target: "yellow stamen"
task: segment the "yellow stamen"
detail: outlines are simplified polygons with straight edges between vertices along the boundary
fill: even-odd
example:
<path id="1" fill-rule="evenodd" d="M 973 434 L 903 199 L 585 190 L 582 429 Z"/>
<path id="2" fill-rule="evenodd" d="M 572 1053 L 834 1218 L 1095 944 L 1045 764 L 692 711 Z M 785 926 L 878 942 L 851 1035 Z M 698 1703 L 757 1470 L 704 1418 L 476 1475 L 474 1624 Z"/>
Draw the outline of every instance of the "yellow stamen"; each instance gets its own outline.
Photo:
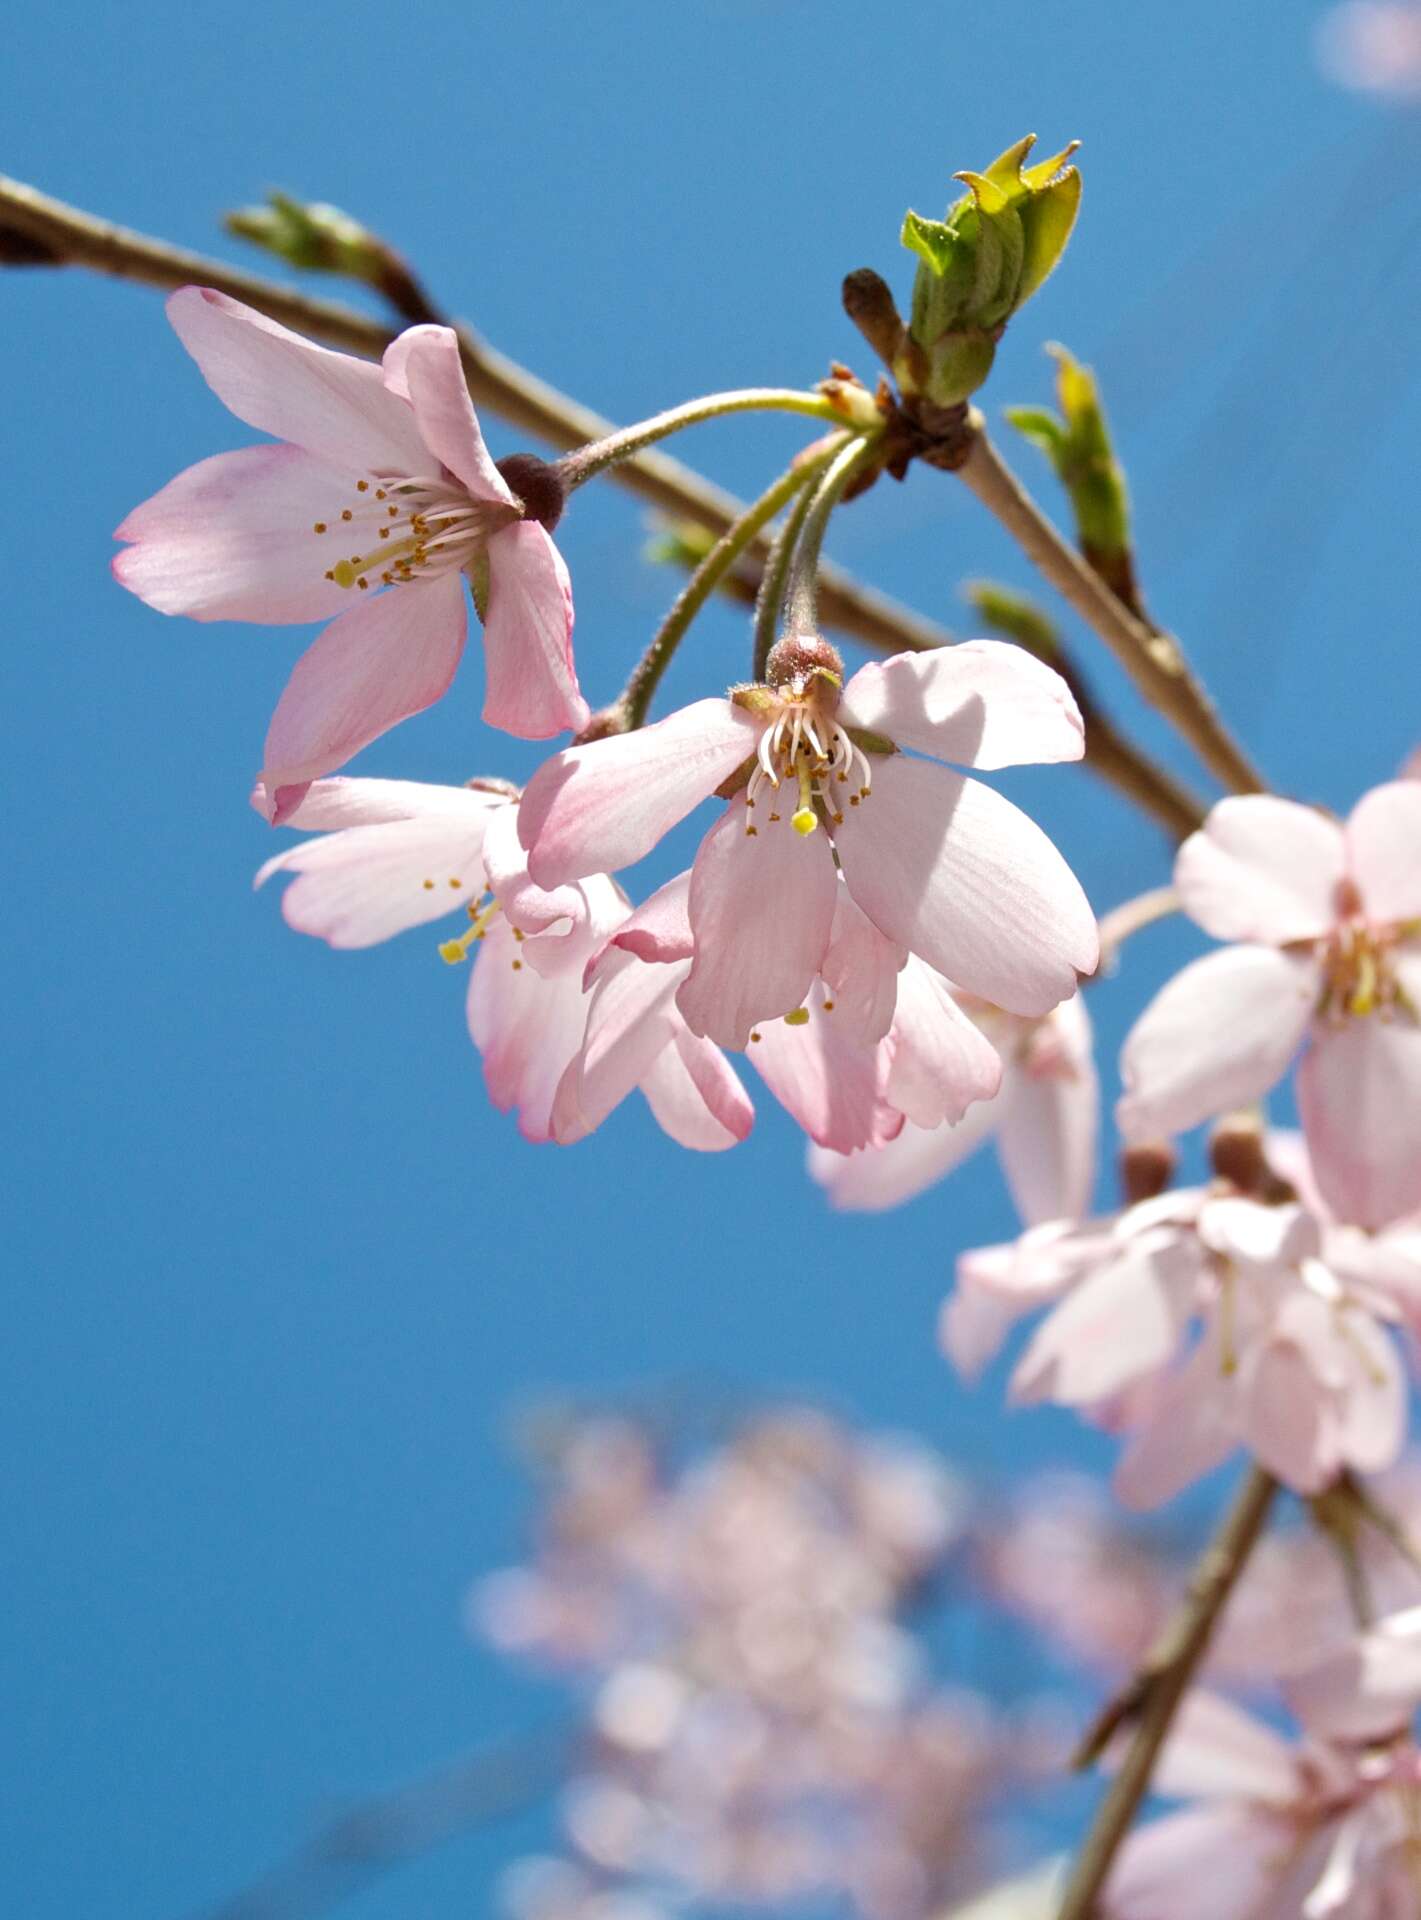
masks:
<path id="1" fill-rule="evenodd" d="M 808 1024 L 810 1017 L 808 1007 L 800 1007 L 786 1014 L 783 1018 L 786 1025 L 793 1027 L 800 1027 Z"/>

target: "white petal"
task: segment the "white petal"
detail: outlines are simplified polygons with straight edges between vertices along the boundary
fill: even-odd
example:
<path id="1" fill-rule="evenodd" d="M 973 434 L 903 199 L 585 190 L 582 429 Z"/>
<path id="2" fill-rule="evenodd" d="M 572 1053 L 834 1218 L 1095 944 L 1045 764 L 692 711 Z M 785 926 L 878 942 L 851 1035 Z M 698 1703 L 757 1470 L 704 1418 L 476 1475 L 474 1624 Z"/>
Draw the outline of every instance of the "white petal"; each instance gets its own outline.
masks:
<path id="1" fill-rule="evenodd" d="M 976 640 L 927 651 L 902 654 L 863 666 L 847 685 L 838 715 L 841 723 L 877 732 L 898 744 L 959 764 L 988 770 L 1026 763 L 1079 760 L 1084 750 L 1084 727 L 1075 701 L 1062 676 L 1020 647 L 992 640 Z"/>
<path id="2" fill-rule="evenodd" d="M 1213 808 L 1203 829 L 1190 836 L 1178 853 L 1174 878 L 1186 912 L 1217 939 L 1278 944 L 1320 937 L 1334 925 L 1337 916 L 1336 889 L 1347 868 L 1342 828 L 1313 809 L 1272 796 L 1252 795 L 1227 798 Z"/>

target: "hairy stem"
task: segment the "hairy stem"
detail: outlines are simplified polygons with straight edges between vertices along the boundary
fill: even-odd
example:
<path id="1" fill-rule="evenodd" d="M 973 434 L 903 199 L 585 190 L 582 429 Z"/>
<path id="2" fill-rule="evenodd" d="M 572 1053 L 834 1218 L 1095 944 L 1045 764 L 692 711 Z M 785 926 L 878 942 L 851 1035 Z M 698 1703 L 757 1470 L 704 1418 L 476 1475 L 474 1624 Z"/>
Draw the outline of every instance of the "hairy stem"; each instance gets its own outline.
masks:
<path id="1" fill-rule="evenodd" d="M 792 557 L 792 569 L 786 614 L 787 629 L 797 633 L 813 633 L 818 629 L 818 585 L 823 540 L 831 517 L 851 483 L 878 453 L 873 439 L 864 439 L 844 446 L 824 473 L 809 504 Z"/>
<path id="2" fill-rule="evenodd" d="M 1234 793 L 1266 792 L 1264 780 L 1221 720 L 1174 638 L 1150 628 L 1124 604 L 1043 513 L 993 448 L 978 417 L 974 417 L 975 428 L 966 457 L 957 472 L 1043 575 L 1113 651 L 1146 699 L 1170 722 L 1219 782 Z"/>
<path id="3" fill-rule="evenodd" d="M 1098 1897 L 1143 1798 L 1178 1707 L 1194 1677 L 1221 1611 L 1262 1534 L 1279 1483 L 1262 1468 L 1254 1466 L 1194 1569 L 1179 1610 L 1129 1686 L 1099 1717 L 1075 1758 L 1079 1767 L 1092 1763 L 1124 1724 L 1133 1722 L 1135 1730 L 1116 1776 L 1100 1805 L 1063 1897 L 1057 1920 L 1091 1920 Z"/>
<path id="4" fill-rule="evenodd" d="M 569 491 L 651 445 L 687 427 L 732 414 L 756 411 L 782 411 L 843 425 L 844 411 L 820 394 L 792 389 L 753 388 L 730 391 L 701 397 L 611 433 L 565 456 L 558 466 Z"/>
<path id="5" fill-rule="evenodd" d="M 763 570 L 755 603 L 752 637 L 752 680 L 762 682 L 766 675 L 769 655 L 777 636 L 777 628 L 788 585 L 790 571 L 805 519 L 815 498 L 811 488 L 800 492 L 776 536 Z"/>
<path id="6" fill-rule="evenodd" d="M 783 473 L 723 536 L 697 566 L 629 678 L 619 704 L 628 730 L 643 725 L 654 691 L 692 621 L 746 548 L 802 488 L 808 487 L 826 467 L 843 457 L 846 436 L 836 435 Z"/>

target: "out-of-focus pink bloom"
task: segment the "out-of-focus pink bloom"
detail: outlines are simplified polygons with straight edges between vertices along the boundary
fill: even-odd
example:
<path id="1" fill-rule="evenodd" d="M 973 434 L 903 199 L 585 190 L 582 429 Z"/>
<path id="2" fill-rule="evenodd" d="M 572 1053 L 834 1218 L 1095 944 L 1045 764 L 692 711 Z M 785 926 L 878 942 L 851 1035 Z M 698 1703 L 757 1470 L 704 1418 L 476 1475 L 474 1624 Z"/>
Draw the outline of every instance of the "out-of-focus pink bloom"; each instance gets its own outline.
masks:
<path id="1" fill-rule="evenodd" d="M 502 1111 L 516 1110 L 525 1138 L 575 1140 L 589 1132 L 638 1086 L 665 1131 L 683 1146 L 718 1151 L 745 1137 L 754 1119 L 750 1105 L 724 1058 L 711 1043 L 690 1035 L 673 1007 L 638 1028 L 634 1056 L 603 1077 L 574 1127 L 554 1115 L 559 1089 L 583 1046 L 589 1007 L 582 980 L 588 962 L 631 911 L 619 888 L 606 875 L 594 875 L 550 893 L 531 885 L 516 830 L 517 791 L 501 786 L 462 788 L 383 780 L 333 779 L 314 783 L 287 823 L 322 832 L 264 863 L 255 884 L 280 871 L 297 875 L 284 894 L 283 911 L 290 925 L 339 947 L 363 947 L 454 910 L 466 916 L 466 931 L 439 948 L 445 960 L 457 964 L 478 947 L 466 997 L 469 1032 L 482 1057 L 488 1094 Z M 265 795 L 258 788 L 253 804 L 264 811 Z"/>
<path id="2" fill-rule="evenodd" d="M 1345 1469 L 1378 1472 L 1396 1460 L 1405 1437 L 1406 1386 L 1395 1344 L 1378 1315 L 1393 1310 L 1375 1291 L 1350 1288 L 1324 1263 L 1317 1220 L 1297 1204 L 1270 1206 L 1210 1189 L 1171 1192 L 1079 1229 L 1054 1224 L 1029 1230 L 1017 1244 L 965 1254 L 958 1265 L 958 1289 L 943 1311 L 942 1336 L 949 1355 L 968 1373 L 983 1365 L 1016 1317 L 1050 1304 L 1014 1372 L 1010 1389 L 1018 1403 L 1051 1400 L 1080 1408 L 1128 1435 L 1114 1487 L 1126 1504 L 1152 1507 L 1244 1447 L 1295 1491 L 1315 1494 Z"/>
<path id="3" fill-rule="evenodd" d="M 1165 1795 L 1198 1801 L 1197 1805 L 1145 1826 L 1127 1840 L 1111 1874 L 1101 1907 L 1109 1920 L 1262 1920 L 1416 1920 L 1421 1914 L 1421 1886 L 1416 1875 L 1416 1833 L 1421 1814 L 1421 1757 L 1410 1729 L 1421 1693 L 1421 1609 L 1392 1617 L 1291 1681 L 1285 1691 L 1307 1734 L 1298 1747 L 1221 1697 L 1200 1692 L 1186 1698 L 1163 1752 L 1154 1785 Z"/>
<path id="4" fill-rule="evenodd" d="M 809 1170 L 839 1209 L 878 1211 L 901 1204 L 940 1180 L 990 1137 L 994 1139 L 1017 1209 L 1028 1224 L 1063 1218 L 1077 1219 L 1087 1210 L 1094 1181 L 1099 1115 L 1099 1090 L 1088 1015 L 1079 993 L 1037 1021 L 1006 1014 L 958 993 L 954 995 L 1001 1057 L 1002 1075 L 999 1093 L 975 1103 L 962 1119 L 928 1127 L 912 1117 L 889 1143 L 849 1155 L 810 1147 Z"/>
<path id="5" fill-rule="evenodd" d="M 1319 26 L 1318 45 L 1320 61 L 1331 76 L 1351 88 L 1406 100 L 1421 100 L 1421 7 L 1412 0 L 1345 0 L 1325 17 Z"/>
<path id="6" fill-rule="evenodd" d="M 910 1112 L 925 1124 L 959 1119 L 972 1102 L 991 1097 L 1000 1081 L 1000 1063 L 989 1041 L 963 1013 L 938 975 L 882 938 L 841 888 L 822 974 L 813 982 L 805 1003 L 781 1020 L 760 1022 L 750 1033 L 747 1056 L 777 1099 L 815 1141 L 839 1154 L 898 1134 Z M 588 1025 L 588 1049 L 607 1050 L 604 1031 L 611 1023 L 629 1035 L 647 1019 L 667 1015 L 690 972 L 694 951 L 689 912 L 692 875 L 685 871 L 664 886 L 613 933 L 608 949 L 589 968 L 595 1003 Z"/>
<path id="7" fill-rule="evenodd" d="M 838 656 L 823 641 L 782 641 L 771 656 L 771 682 L 694 704 L 647 728 L 567 749 L 542 766 L 527 789 L 519 819 L 533 877 L 545 887 L 638 861 L 701 801 L 722 790 L 732 796 L 701 844 L 692 872 L 688 909 L 695 956 L 677 998 L 691 1028 L 728 1046 L 746 1047 L 752 1028 L 800 1009 L 826 971 L 843 888 L 882 940 L 1011 1011 L 1039 1016 L 1070 995 L 1099 954 L 1094 918 L 1074 876 L 1041 830 L 994 791 L 919 754 L 981 768 L 1079 758 L 1083 739 L 1080 716 L 1062 679 L 1021 649 L 985 640 L 864 666 L 844 688 Z M 880 1008 L 880 1039 L 892 1005 Z"/>
<path id="8" fill-rule="evenodd" d="M 810 1902 L 884 1920 L 924 1920 L 982 1876 L 972 1820 L 1001 1779 L 1009 1737 L 975 1695 L 927 1691 L 917 1642 L 898 1616 L 961 1534 L 962 1492 L 933 1456 L 906 1442 L 853 1435 L 813 1412 L 789 1409 L 757 1420 L 713 1453 L 682 1463 L 626 1422 L 595 1421 L 569 1435 L 567 1468 L 559 1460 L 534 1563 L 480 1587 L 474 1615 L 501 1643 L 583 1668 L 596 1684 L 586 1767 L 565 1798 L 564 1821 L 577 1864 L 608 1892 L 662 1891 L 682 1905 L 779 1907 Z"/>
<path id="9" fill-rule="evenodd" d="M 288 821 L 312 780 L 338 767 L 392 726 L 437 701 L 450 685 L 465 642 L 467 619 L 462 569 L 487 567 L 485 720 L 521 737 L 545 738 L 589 720 L 572 665 L 572 598 L 567 571 L 545 527 L 530 517 L 487 451 L 469 399 L 454 332 L 441 326 L 414 326 L 391 343 L 380 367 L 315 345 L 211 288 L 187 287 L 169 298 L 168 318 L 217 395 L 244 423 L 276 436 L 277 443 L 214 456 L 188 469 L 127 517 L 115 536 L 131 544 L 113 562 L 117 579 L 151 605 L 166 613 L 284 625 L 339 615 L 300 660 L 271 720 L 261 776 L 274 822 Z"/>
<path id="10" fill-rule="evenodd" d="M 1297 1095 L 1319 1188 L 1337 1219 L 1372 1229 L 1421 1208 L 1421 784 L 1403 779 L 1369 791 L 1342 826 L 1305 806 L 1263 795 L 1225 799 L 1180 850 L 1174 876 L 1185 910 L 1214 937 L 1237 943 L 1186 966 L 1157 996 L 1131 1031 L 1122 1056 L 1121 1127 L 1136 1138 L 1178 1131 L 1258 1098 L 1278 1080 L 1305 1041 Z"/>

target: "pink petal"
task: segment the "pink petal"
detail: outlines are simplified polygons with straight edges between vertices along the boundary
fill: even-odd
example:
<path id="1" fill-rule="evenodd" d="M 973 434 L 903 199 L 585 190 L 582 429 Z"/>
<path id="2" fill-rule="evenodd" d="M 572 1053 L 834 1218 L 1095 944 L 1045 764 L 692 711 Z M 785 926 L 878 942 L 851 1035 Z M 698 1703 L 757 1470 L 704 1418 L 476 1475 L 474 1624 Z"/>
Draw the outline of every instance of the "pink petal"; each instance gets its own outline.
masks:
<path id="1" fill-rule="evenodd" d="M 1150 1784 L 1153 1791 L 1172 1798 L 1245 1799 L 1285 1809 L 1299 1797 L 1302 1784 L 1296 1755 L 1285 1739 L 1230 1699 L 1197 1688 L 1186 1695 L 1177 1710 Z"/>
<path id="2" fill-rule="evenodd" d="M 1222 1464 L 1239 1445 L 1233 1376 L 1226 1373 L 1216 1334 L 1211 1328 L 1183 1366 L 1163 1380 L 1153 1395 L 1149 1418 L 1131 1435 L 1111 1481 L 1114 1493 L 1126 1507 L 1150 1509 L 1172 1499 L 1182 1489 Z"/>
<path id="3" fill-rule="evenodd" d="M 467 818 L 473 810 L 481 813 L 514 807 L 517 793 L 485 788 L 454 787 L 425 782 L 339 776 L 313 783 L 304 801 L 283 823 L 297 829 L 326 831 L 427 817 Z M 252 807 L 266 818 L 272 810 L 265 789 L 258 783 L 251 796 Z"/>
<path id="4" fill-rule="evenodd" d="M 543 974 L 585 966 L 588 957 L 626 917 L 627 909 L 619 890 L 604 876 L 588 876 L 586 881 L 550 890 L 539 889 L 527 874 L 526 855 L 517 838 L 516 808 L 501 809 L 491 820 L 483 852 L 488 887 L 495 896 L 502 914 L 516 931 L 525 936 L 525 959 Z"/>
<path id="5" fill-rule="evenodd" d="M 1344 1463 L 1356 1472 L 1369 1475 L 1382 1472 L 1394 1465 L 1405 1446 L 1408 1432 L 1408 1385 L 1394 1338 L 1381 1324 L 1362 1308 L 1343 1308 L 1343 1364 L 1349 1376 L 1338 1412 L 1340 1425 L 1339 1451 Z"/>
<path id="6" fill-rule="evenodd" d="M 1359 1742 L 1383 1739 L 1410 1723 L 1421 1700 L 1421 1608 L 1411 1608 L 1385 1619 L 1284 1683 L 1289 1709 L 1318 1737 L 1334 1741 Z"/>
<path id="7" fill-rule="evenodd" d="M 1245 1806 L 1222 1805 L 1191 1809 L 1145 1824 L 1128 1837 L 1114 1865 L 1101 1906 L 1102 1920 L 1262 1920 L 1302 1920 L 1298 1908 L 1273 1905 L 1278 1882 L 1301 1841 L 1293 1822 Z"/>
<path id="8" fill-rule="evenodd" d="M 658 841 L 741 766 L 755 750 L 760 729 L 756 722 L 724 698 L 702 700 L 644 728 L 564 750 L 540 767 L 525 791 L 519 818 L 520 835 L 529 852 L 529 871 L 546 887 L 595 871 L 614 872 L 642 858 Z"/>
<path id="9" fill-rule="evenodd" d="M 694 949 L 689 917 L 690 870 L 686 869 L 671 879 L 634 910 L 613 936 L 607 949 L 589 964 L 588 985 L 615 951 L 624 950 L 646 962 L 664 964 L 691 959 Z"/>
<path id="10" fill-rule="evenodd" d="M 573 607 L 570 581 L 565 564 L 547 532 L 535 522 L 521 522 L 498 531 L 488 542 L 489 592 L 484 634 L 486 689 L 483 717 L 486 723 L 521 738 L 544 739 L 565 730 L 581 731 L 591 715 L 578 687 L 572 652 Z"/>
<path id="11" fill-rule="evenodd" d="M 893 1140 L 882 1146 L 847 1156 L 811 1148 L 808 1163 L 811 1176 L 826 1189 L 831 1204 L 838 1209 L 875 1212 L 894 1207 L 933 1186 L 990 1136 L 998 1116 L 996 1102 L 980 1101 L 955 1125 L 941 1125 L 927 1131 L 908 1122 Z"/>
<path id="12" fill-rule="evenodd" d="M 1021 1316 L 1014 1303 L 1003 1301 L 999 1296 L 960 1285 L 943 1302 L 938 1321 L 938 1335 L 940 1348 L 965 1381 L 973 1383 L 999 1351 L 1012 1327 Z"/>
<path id="13" fill-rule="evenodd" d="M 1302 1205 L 1268 1205 L 1233 1194 L 1206 1198 L 1198 1213 L 1198 1233 L 1202 1245 L 1235 1261 L 1261 1266 L 1295 1267 L 1305 1259 L 1316 1257 L 1320 1250 L 1320 1230 L 1317 1220 Z"/>
<path id="14" fill-rule="evenodd" d="M 520 1131 L 533 1142 L 552 1139 L 552 1108 L 561 1078 L 583 1039 L 587 1007 L 576 973 L 565 973 L 548 980 L 524 963 L 511 929 L 498 918 L 480 945 L 468 988 L 467 1016 L 470 1035 L 483 1057 L 484 1076 L 491 1101 L 502 1111 L 518 1110 Z"/>
<path id="15" fill-rule="evenodd" d="M 846 879 L 857 903 L 884 933 L 974 994 L 1010 1011 L 1041 1015 L 1075 992 L 1079 975 L 1092 972 L 1099 956 L 1096 922 L 1078 882 L 1047 836 L 1019 810 L 986 786 L 929 763 L 896 756 L 875 763 L 873 793 L 835 832 Z"/>
<path id="16" fill-rule="evenodd" d="M 1331 1482 L 1340 1466 L 1336 1445 L 1336 1425 L 1326 1393 L 1298 1348 L 1274 1341 L 1262 1349 L 1241 1381 L 1242 1439 L 1262 1466 L 1299 1494 L 1316 1494 Z"/>
<path id="17" fill-rule="evenodd" d="M 1094 1182 L 1099 1126 L 1099 1085 L 1093 1057 L 1088 1017 L 1079 994 L 1048 1015 L 1050 1049 L 1059 1058 L 1050 1071 L 1032 1066 L 1032 1052 L 1041 1053 L 1041 1029 L 1027 1044 L 1025 1059 L 1010 1062 L 998 1102 L 998 1150 L 1016 1208 L 1027 1224 L 1061 1218 L 1079 1219 L 1088 1211 Z"/>
<path id="18" fill-rule="evenodd" d="M 295 446 L 264 445 L 218 455 L 190 467 L 127 516 L 114 537 L 134 544 L 114 557 L 112 570 L 120 583 L 157 610 L 204 620 L 232 619 L 278 624 L 324 619 L 351 606 L 351 594 L 323 577 L 329 563 L 314 525 L 334 518 L 351 481 Z"/>
<path id="19" fill-rule="evenodd" d="M 883 1096 L 919 1128 L 933 1128 L 944 1122 L 955 1126 L 973 1103 L 991 1101 L 1002 1083 L 1002 1062 L 990 1041 L 961 1008 L 943 978 L 912 956 L 898 978 L 897 1004 L 888 1049 L 889 1066 Z"/>
<path id="20" fill-rule="evenodd" d="M 823 963 L 823 979 L 831 991 L 838 1024 L 866 1044 L 873 1045 L 889 1032 L 897 1000 L 899 974 L 908 957 L 902 948 L 887 940 L 854 903 L 846 887 L 837 890 L 830 944 Z"/>
<path id="21" fill-rule="evenodd" d="M 365 361 L 315 345 L 246 306 L 209 288 L 187 287 L 176 291 L 166 303 L 169 320 L 210 386 L 232 413 L 253 427 L 307 450 L 348 473 L 349 485 L 373 472 L 420 475 L 429 463 L 411 408 L 386 389 L 380 369 Z"/>
<path id="22" fill-rule="evenodd" d="M 300 876 L 284 892 L 281 911 L 293 929 L 326 939 L 335 948 L 363 948 L 478 901 L 485 884 L 481 856 L 489 809 L 504 803 L 465 792 L 466 809 L 382 823 L 353 826 L 294 846 L 265 863 L 256 876 L 257 887 L 278 871 Z"/>
<path id="23" fill-rule="evenodd" d="M 1320 985 L 1313 962 L 1266 946 L 1235 946 L 1213 952 L 1183 968 L 1155 997 L 1128 1035 L 1120 1060 L 1125 1092 L 1118 1111 L 1119 1124 L 1128 1137 L 1140 1140 L 1180 1131 L 1258 1098 L 1281 1078 L 1307 1030 Z"/>
<path id="24" fill-rule="evenodd" d="M 718 1048 L 681 1030 L 671 1046 L 663 1050 L 642 1082 L 642 1091 L 661 1128 L 678 1144 L 695 1151 L 720 1151 L 739 1143 L 748 1135 L 753 1124 L 753 1107 L 729 1064 Z"/>
<path id="25" fill-rule="evenodd" d="M 361 602 L 327 628 L 300 659 L 282 695 L 268 731 L 262 779 L 281 811 L 281 789 L 309 782 L 335 769 L 394 725 L 438 701 L 452 681 L 464 643 L 466 618 L 462 587 L 456 574 L 413 585 L 397 587 Z"/>
<path id="26" fill-rule="evenodd" d="M 1409 778 L 1373 788 L 1357 803 L 1347 821 L 1345 832 L 1352 875 L 1361 893 L 1367 916 L 1376 923 L 1406 922 L 1421 916 L 1421 783 Z"/>
<path id="27" fill-rule="evenodd" d="M 1188 838 L 1177 857 L 1174 878 L 1186 912 L 1217 939 L 1275 944 L 1320 937 L 1336 923 L 1336 889 L 1347 868 L 1342 828 L 1312 808 L 1271 796 L 1252 795 L 1224 799 L 1211 810 L 1204 828 Z"/>
<path id="28" fill-rule="evenodd" d="M 512 504 L 514 497 L 487 450 L 470 398 L 454 330 L 444 325 L 419 325 L 406 329 L 386 348 L 381 365 L 385 388 L 409 405 L 423 442 L 441 465 L 462 482 L 474 498 Z"/>
<path id="29" fill-rule="evenodd" d="M 1337 1222 L 1376 1229 L 1421 1208 L 1421 1027 L 1404 1015 L 1390 1020 L 1377 1015 L 1347 1018 L 1340 1027 L 1319 1027 L 1297 1077 L 1298 1102 L 1318 1187 Z"/>
<path id="30" fill-rule="evenodd" d="M 861 1042 L 838 1025 L 836 1012 L 825 1013 L 815 1000 L 810 1001 L 808 1023 L 790 1028 L 781 1018 L 760 1021 L 747 1056 L 776 1098 L 816 1144 L 842 1154 L 891 1137 L 902 1125 L 900 1116 L 882 1103 L 879 1048 Z"/>
<path id="31" fill-rule="evenodd" d="M 728 1047 L 745 1048 L 756 1022 L 773 1020 L 802 1006 L 822 965 L 829 943 L 839 882 L 823 832 L 801 837 L 786 818 L 773 825 L 762 808 L 759 827 L 751 831 L 744 797 L 738 795 L 703 841 L 693 864 L 689 912 L 696 945 L 692 967 L 677 999 L 690 1030 Z"/>
<path id="32" fill-rule="evenodd" d="M 1061 676 L 1020 647 L 992 640 L 976 640 L 929 651 L 902 654 L 863 666 L 847 685 L 838 715 L 842 723 L 880 733 L 896 743 L 958 764 L 989 770 L 1017 764 L 1079 760 L 1084 750 L 1084 727 L 1075 701 Z"/>
<path id="33" fill-rule="evenodd" d="M 1019 1404 L 1049 1399 L 1065 1405 L 1089 1406 L 1102 1401 L 1163 1368 L 1173 1357 L 1188 1322 L 1198 1261 L 1191 1247 L 1169 1245 L 1151 1250 L 1127 1245 L 1111 1263 L 1078 1284 L 1038 1329 L 1011 1378 L 1011 1398 Z"/>
<path id="34" fill-rule="evenodd" d="M 595 988 L 588 994 L 585 1031 L 581 1048 L 566 1073 L 555 1104 L 553 1120 L 555 1136 L 564 1145 L 591 1132 L 642 1082 L 663 1050 L 670 1045 L 680 1024 L 673 998 L 686 970 L 685 962 L 677 967 L 651 965 L 614 950 L 611 963 L 602 970 Z"/>

